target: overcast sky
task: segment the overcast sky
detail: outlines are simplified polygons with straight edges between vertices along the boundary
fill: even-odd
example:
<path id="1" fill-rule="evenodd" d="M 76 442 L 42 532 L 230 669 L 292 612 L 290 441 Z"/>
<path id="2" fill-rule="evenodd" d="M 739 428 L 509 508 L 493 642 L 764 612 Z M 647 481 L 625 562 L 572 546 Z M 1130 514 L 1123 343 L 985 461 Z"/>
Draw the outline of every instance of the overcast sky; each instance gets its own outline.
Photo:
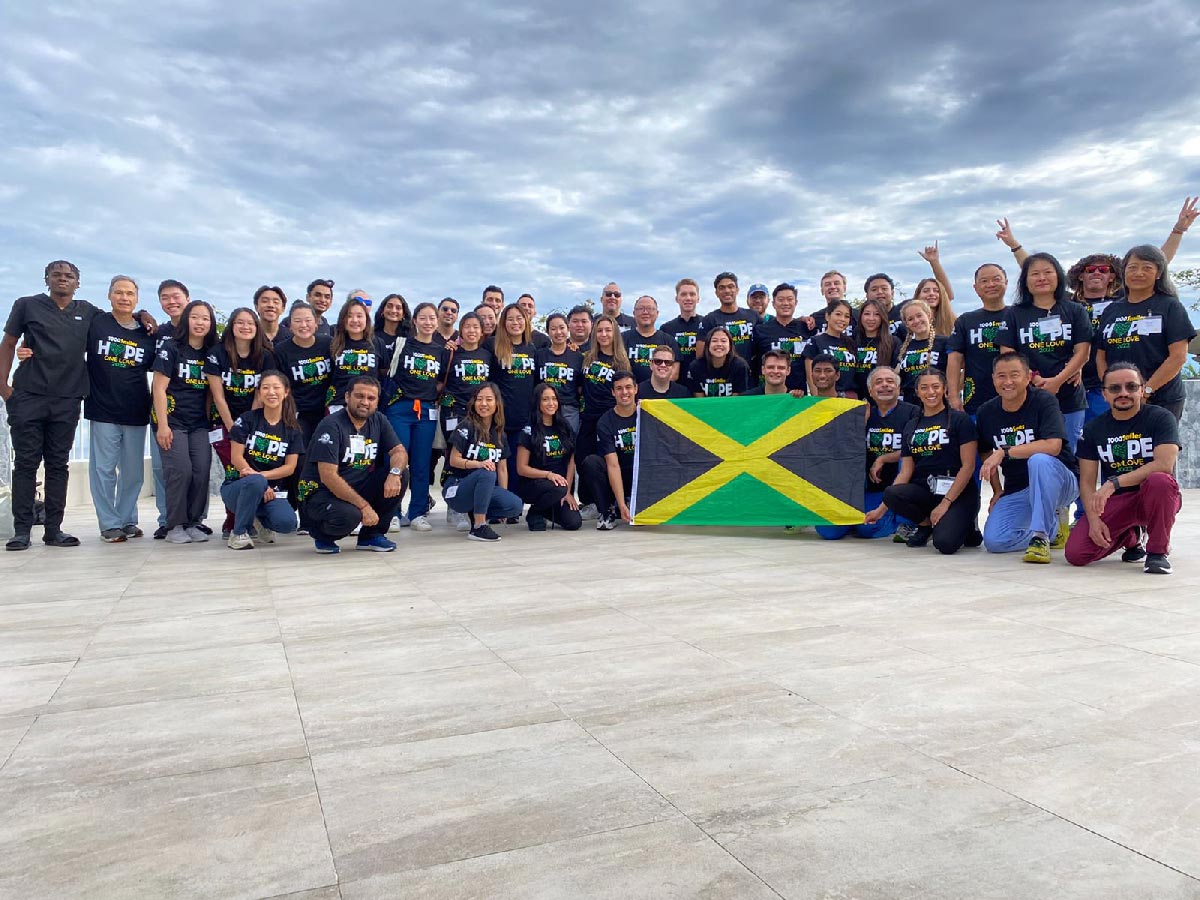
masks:
<path id="1" fill-rule="evenodd" d="M 661 0 L 652 4 L 339 3 L 181 0 L 162 3 L 9 0 L 0 17 L 0 308 L 42 288 L 42 266 L 54 257 L 74 260 L 83 271 L 82 297 L 102 301 L 109 275 L 137 276 L 152 310 L 154 284 L 171 276 L 226 310 L 247 301 L 260 283 L 281 284 L 292 298 L 315 276 L 336 279 L 336 295 L 360 286 L 376 297 L 397 290 L 413 302 L 450 295 L 473 302 L 487 282 L 534 294 L 543 311 L 595 296 L 609 278 L 621 283 L 628 308 L 639 293 L 652 293 L 673 316 L 672 285 L 681 276 L 697 278 L 708 309 L 713 275 L 732 268 L 742 283 L 796 281 L 804 308 L 820 305 L 815 283 L 827 267 L 844 270 L 856 295 L 866 274 L 885 269 L 908 291 L 928 271 L 916 251 L 937 238 L 963 308 L 977 304 L 968 281 L 977 264 L 1012 257 L 994 238 L 996 216 L 1007 215 L 1026 248 L 1054 251 L 1068 265 L 1084 253 L 1164 240 L 1186 193 L 1200 193 L 1200 4 L 1190 0 L 1119 3 L 744 2 Z M 1186 237 L 1175 266 L 1200 266 L 1200 225 Z"/>

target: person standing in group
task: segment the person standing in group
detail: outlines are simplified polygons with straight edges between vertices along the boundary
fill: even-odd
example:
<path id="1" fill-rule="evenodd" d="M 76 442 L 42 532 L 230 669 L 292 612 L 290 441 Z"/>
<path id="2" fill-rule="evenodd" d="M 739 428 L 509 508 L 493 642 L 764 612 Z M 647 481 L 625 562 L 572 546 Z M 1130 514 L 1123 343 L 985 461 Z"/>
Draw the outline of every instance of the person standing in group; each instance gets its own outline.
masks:
<path id="1" fill-rule="evenodd" d="M 1077 451 L 1080 468 L 1080 494 L 1087 519 L 1076 523 L 1066 544 L 1065 556 L 1070 565 L 1085 566 L 1123 548 L 1122 562 L 1142 562 L 1146 574 L 1171 574 L 1170 537 L 1181 503 L 1180 488 L 1173 475 L 1180 448 L 1178 425 L 1167 408 L 1145 404 L 1143 375 L 1132 362 L 1117 361 L 1106 369 L 1102 386 L 1110 401 L 1110 410 L 1086 424 Z"/>
<path id="2" fill-rule="evenodd" d="M 595 453 L 597 446 L 597 426 L 600 419 L 615 403 L 612 388 L 612 379 L 616 371 L 629 371 L 629 362 L 616 320 L 609 316 L 601 316 L 594 323 L 591 342 L 583 357 L 582 407 L 579 432 L 576 444 L 577 463 L 581 468 L 583 459 Z M 582 514 L 586 521 L 599 515 L 587 482 L 581 480 L 581 499 L 584 503 Z"/>
<path id="3" fill-rule="evenodd" d="M 350 382 L 338 408 L 320 423 L 309 446 L 300 485 L 304 514 L 317 554 L 339 554 L 338 541 L 359 529 L 356 550 L 391 553 L 397 545 L 385 536 L 388 526 L 403 497 L 407 454 L 384 414 L 378 410 L 381 393 L 379 381 L 371 376 L 357 376 Z"/>
<path id="4" fill-rule="evenodd" d="M 756 381 L 761 372 L 761 361 L 766 352 L 773 350 L 785 353 L 791 361 L 787 387 L 791 390 L 803 392 L 805 388 L 806 376 L 803 354 L 804 347 L 812 335 L 804 320 L 795 317 L 797 299 L 795 286 L 787 283 L 777 284 L 771 294 L 775 315 L 762 321 L 753 328 L 753 360 L 751 370 L 752 376 Z"/>
<path id="5" fill-rule="evenodd" d="M 438 327 L 433 340 L 443 346 L 453 347 L 457 345 L 459 333 L 456 327 L 458 320 L 460 307 L 458 301 L 452 297 L 444 297 L 438 305 Z"/>
<path id="6" fill-rule="evenodd" d="M 768 304 L 769 300 L 767 286 L 764 284 L 752 284 L 747 292 L 746 299 L 747 307 L 759 315 L 761 321 L 766 321 L 771 318 L 767 312 Z"/>
<path id="7" fill-rule="evenodd" d="M 263 371 L 274 368 L 275 362 L 270 342 L 263 337 L 257 317 L 251 309 L 243 307 L 235 310 L 230 316 L 221 339 L 213 346 L 205 362 L 204 372 L 209 384 L 213 414 L 210 436 L 213 448 L 228 476 L 231 464 L 229 434 L 235 420 L 252 406 L 259 379 Z M 233 525 L 234 513 L 228 506 L 222 528 L 222 540 L 228 540 Z"/>
<path id="8" fill-rule="evenodd" d="M 691 364 L 695 360 L 697 343 L 700 334 L 702 319 L 696 312 L 699 301 L 699 287 L 696 281 L 690 278 L 683 278 L 678 281 L 675 287 L 675 300 L 681 314 L 662 326 L 661 330 L 672 338 L 672 342 L 677 351 L 679 361 L 678 366 L 672 377 L 681 382 L 686 381 Z"/>
<path id="9" fill-rule="evenodd" d="M 483 334 L 483 340 L 482 345 L 490 351 L 494 349 L 494 337 L 498 322 L 498 315 L 491 305 L 482 304 L 476 307 L 474 311 L 480 321 Z"/>
<path id="10" fill-rule="evenodd" d="M 546 324 L 550 344 L 538 350 L 536 357 L 536 378 L 539 383 L 549 384 L 557 393 L 559 404 L 559 412 L 566 421 L 573 435 L 577 435 L 580 427 L 580 407 L 582 383 L 583 354 L 579 351 L 571 348 L 569 344 L 569 328 L 567 317 L 560 313 L 552 313 L 547 317 Z"/>
<path id="11" fill-rule="evenodd" d="M 6 545 L 6 550 L 28 550 L 35 517 L 36 476 L 39 466 L 45 466 L 45 518 L 43 542 L 50 547 L 78 547 L 79 539 L 61 530 L 66 503 L 70 455 L 82 401 L 88 391 L 88 371 L 84 361 L 91 323 L 102 310 L 74 297 L 80 282 L 78 267 L 68 261 L 54 261 L 45 267 L 44 278 L 49 293 L 17 298 L 7 320 L 0 348 L 0 398 L 5 401 L 15 460 L 12 476 L 14 535 Z M 9 376 L 20 339 L 30 355 L 20 363 L 9 386 Z M 147 330 L 153 333 L 154 321 L 143 312 L 137 316 Z"/>
<path id="12" fill-rule="evenodd" d="M 1008 284 L 1005 270 L 997 264 L 985 263 L 974 272 L 974 288 L 983 305 L 981 309 L 967 312 L 957 318 L 946 348 L 948 352 L 947 375 L 951 408 L 967 412 L 973 419 L 981 405 L 996 396 L 991 376 L 994 359 L 1000 353 L 997 338 L 1008 311 L 1004 298 Z"/>
<path id="13" fill-rule="evenodd" d="M 532 294 L 524 293 L 517 300 L 517 305 L 525 316 L 529 341 L 539 350 L 550 345 L 549 335 L 535 329 L 536 317 L 536 302 Z"/>
<path id="14" fill-rule="evenodd" d="M 1004 324 L 997 338 L 1002 353 L 1015 350 L 1023 353 L 1033 372 L 1033 385 L 1056 396 L 1065 422 L 1067 447 L 1074 447 L 1082 430 L 1086 403 L 1079 376 L 1091 352 L 1092 331 L 1089 316 L 1084 308 L 1067 297 L 1066 276 L 1057 259 L 1046 253 L 1035 253 L 1026 257 L 1019 276 L 1017 301 L 1006 313 Z"/>
<path id="15" fill-rule="evenodd" d="M 762 375 L 762 383 L 748 389 L 741 396 L 765 396 L 789 393 L 797 397 L 804 396 L 804 391 L 799 389 L 788 390 L 788 378 L 792 370 L 789 355 L 781 350 L 768 349 L 761 355 L 760 364 Z M 642 395 L 641 387 L 639 387 L 639 400 L 649 398 Z"/>
<path id="16" fill-rule="evenodd" d="M 932 311 L 924 300 L 914 298 L 904 305 L 902 313 L 907 334 L 896 349 L 893 366 L 901 377 L 902 393 L 906 401 L 915 403 L 917 399 L 915 392 L 915 376 L 927 368 L 934 368 L 945 371 L 948 363 L 948 338 L 934 329 Z"/>
<path id="17" fill-rule="evenodd" d="M 504 462 L 510 451 L 506 439 L 506 423 L 500 391 L 493 383 L 487 382 L 477 387 L 468 401 L 466 414 L 450 438 L 450 451 L 448 459 L 449 476 L 443 488 L 443 496 L 450 508 L 469 517 L 469 539 L 484 542 L 496 542 L 501 538 L 489 525 L 489 520 L 516 519 L 520 515 L 523 505 L 520 497 L 509 490 L 508 467 Z"/>
<path id="18" fill-rule="evenodd" d="M 273 543 L 275 533 L 291 533 L 297 529 L 296 515 L 287 499 L 288 489 L 305 448 L 295 407 L 286 377 L 275 369 L 262 373 L 256 393 L 258 407 L 246 410 L 238 417 L 230 431 L 231 461 L 220 493 L 227 507 L 236 511 L 227 546 L 235 550 L 253 549 L 255 538 L 261 543 Z M 261 524 L 254 538 L 249 533 L 256 519 Z"/>
<path id="19" fill-rule="evenodd" d="M 839 373 L 836 390 L 844 396 L 857 400 L 856 385 L 857 350 L 853 339 L 850 335 L 853 313 L 850 303 L 843 299 L 833 299 L 827 307 L 823 331 L 815 334 L 806 344 L 803 352 L 809 393 L 816 393 L 813 377 L 813 363 L 818 357 L 829 355 L 836 362 Z"/>
<path id="20" fill-rule="evenodd" d="M 685 385 L 672 379 L 676 364 L 675 347 L 669 344 L 664 344 L 653 349 L 650 362 L 651 374 L 650 378 L 639 383 L 637 387 L 637 400 L 670 399 L 692 398 L 693 394 Z"/>
<path id="21" fill-rule="evenodd" d="M 601 290 L 601 304 L 602 314 L 612 317 L 616 322 L 619 330 L 623 331 L 635 327 L 636 323 L 632 317 L 621 312 L 622 294 L 620 287 L 614 282 L 610 282 Z"/>
<path id="22" fill-rule="evenodd" d="M 866 301 L 873 301 L 882 309 L 885 320 L 888 324 L 888 334 L 894 338 L 894 343 L 904 340 L 905 332 L 901 314 L 903 305 L 897 306 L 894 301 L 895 281 L 885 273 L 880 272 L 869 276 L 864 283 L 864 292 Z M 854 326 L 857 330 L 857 321 Z"/>
<path id="23" fill-rule="evenodd" d="M 891 485 L 884 490 L 882 503 L 864 516 L 867 524 L 877 524 L 889 510 L 918 525 L 905 543 L 912 548 L 925 547 L 931 540 L 941 554 L 955 554 L 963 545 L 978 547 L 982 540 L 975 527 L 980 501 L 979 489 L 974 473 L 978 443 L 974 427 L 966 413 L 949 408 L 946 402 L 946 375 L 939 369 L 928 369 L 917 376 L 917 392 L 922 404 L 920 415 L 905 428 L 901 441 L 900 469 Z"/>
<path id="24" fill-rule="evenodd" d="M 994 362 L 993 379 L 998 396 L 980 407 L 976 420 L 982 464 L 980 477 L 991 482 L 992 498 L 983 533 L 985 549 L 993 553 L 1012 552 L 1023 549 L 1025 563 L 1047 564 L 1051 561 L 1050 550 L 1065 547 L 1069 528 L 1066 509 L 1078 494 L 1075 455 L 1066 442 L 1065 424 L 1054 395 L 1030 385 L 1030 366 L 1023 354 L 1003 351 Z"/>
<path id="25" fill-rule="evenodd" d="M 575 483 L 574 434 L 560 411 L 561 407 L 556 389 L 549 384 L 541 383 L 535 387 L 534 394 L 536 410 L 533 422 L 518 435 L 517 458 L 517 471 L 520 477 L 518 492 L 522 500 L 530 505 L 526 523 L 530 531 L 545 531 L 549 522 L 570 531 L 579 530 L 582 521 L 573 488 Z"/>
<path id="26" fill-rule="evenodd" d="M 214 312 L 206 302 L 193 300 L 181 313 L 180 333 L 159 348 L 153 367 L 153 418 L 157 442 L 161 450 L 167 499 L 167 542 L 180 544 L 207 541 L 207 534 L 199 528 L 207 505 L 211 451 L 209 424 L 210 390 L 204 371 L 206 360 L 217 339 Z"/>
<path id="27" fill-rule="evenodd" d="M 406 299 L 399 294 L 391 293 L 383 299 L 373 318 L 373 333 L 384 354 L 381 367 L 389 364 L 398 339 L 408 337 L 411 330 L 411 315 Z"/>
<path id="28" fill-rule="evenodd" d="M 481 305 L 488 307 L 493 311 L 495 320 L 497 320 L 504 306 L 504 294 L 503 289 L 495 285 L 489 285 L 483 289 L 481 297 Z"/>
<path id="29" fill-rule="evenodd" d="M 282 324 L 281 320 L 288 303 L 285 293 L 279 286 L 262 285 L 254 292 L 253 307 L 259 322 L 259 326 L 264 338 L 273 346 L 291 336 L 291 330 Z"/>
<path id="30" fill-rule="evenodd" d="M 866 433 L 866 465 L 864 499 L 864 512 L 870 512 L 884 504 L 884 492 L 892 485 L 899 471 L 903 436 L 906 428 L 920 417 L 921 412 L 916 406 L 900 400 L 900 383 L 898 374 L 888 366 L 874 368 L 867 376 L 867 390 L 872 402 L 867 410 Z M 816 531 L 825 540 L 839 540 L 852 533 L 867 539 L 891 536 L 903 525 L 906 529 L 912 524 L 884 506 L 879 516 L 860 525 L 817 526 Z"/>
<path id="31" fill-rule="evenodd" d="M 492 351 L 481 345 L 483 333 L 479 315 L 471 312 L 464 315 L 459 325 L 459 345 L 449 356 L 442 387 L 441 407 L 439 419 L 444 443 L 448 454 L 452 436 L 465 416 L 470 398 L 478 387 L 490 381 L 495 362 Z M 447 522 L 463 532 L 469 531 L 471 526 L 468 517 L 447 506 Z M 442 477 L 443 484 L 447 479 L 449 472 L 448 461 Z"/>
<path id="32" fill-rule="evenodd" d="M 182 311 L 190 300 L 190 294 L 186 285 L 176 279 L 167 279 L 160 282 L 157 292 L 161 309 L 167 318 L 158 329 L 155 335 L 156 340 L 155 349 L 156 354 L 165 341 L 172 339 L 179 329 Z M 162 468 L 161 451 L 156 440 L 150 440 L 150 447 L 154 496 L 157 513 L 157 527 L 153 535 L 155 540 L 164 540 L 168 530 L 166 512 L 166 491 Z M 201 529 L 207 529 L 207 525 L 201 525 Z"/>
<path id="33" fill-rule="evenodd" d="M 827 329 L 827 316 L 834 307 L 841 303 L 846 303 L 846 280 L 843 274 L 835 270 L 830 270 L 822 275 L 819 283 L 821 292 L 826 304 L 824 308 L 806 317 L 806 324 L 814 335 L 824 333 Z M 853 333 L 852 321 L 846 328 L 846 335 L 850 337 Z"/>
<path id="34" fill-rule="evenodd" d="M 1166 408 L 1179 423 L 1182 416 L 1185 395 L 1181 372 L 1187 358 L 1187 346 L 1196 334 L 1169 274 L 1165 255 L 1153 245 L 1139 245 L 1128 252 L 1122 262 L 1126 292 L 1125 297 L 1112 303 L 1104 312 L 1096 342 L 1096 369 L 1102 379 L 1108 366 L 1119 361 L 1131 362 L 1146 374 L 1144 392 L 1148 403 Z"/>
<path id="35" fill-rule="evenodd" d="M 305 301 L 314 311 L 314 316 L 316 320 L 315 333 L 318 336 L 332 337 L 332 330 L 325 315 L 332 306 L 334 281 L 329 279 L 315 279 L 307 285 Z M 282 322 L 283 327 L 292 328 L 290 316 Z"/>
<path id="36" fill-rule="evenodd" d="M 597 523 L 597 530 L 605 531 L 614 529 L 619 522 L 631 523 L 632 519 L 628 505 L 633 483 L 633 465 L 636 448 L 637 422 L 637 384 L 631 372 L 618 370 L 612 377 L 613 407 L 602 416 L 597 426 L 597 452 L 587 456 L 582 463 L 581 479 L 588 483 L 590 496 L 594 497 L 601 511 Z"/>
<path id="37" fill-rule="evenodd" d="M 577 305 L 570 309 L 567 316 L 570 349 L 584 353 L 590 345 L 593 326 L 593 313 L 586 305 Z"/>
<path id="38" fill-rule="evenodd" d="M 811 370 L 811 381 L 808 395 L 815 398 L 847 398 L 847 391 L 838 383 L 842 381 L 838 359 L 829 353 L 822 353 L 807 361 Z"/>
<path id="39" fill-rule="evenodd" d="M 751 381 L 749 365 L 733 350 L 733 341 L 728 331 L 722 326 L 714 326 L 706 332 L 703 348 L 689 371 L 689 384 L 696 397 L 728 397 L 740 395 L 748 389 Z"/>
<path id="40" fill-rule="evenodd" d="M 430 506 L 430 475 L 431 453 L 438 426 L 438 395 L 443 374 L 447 366 L 448 351 L 434 340 L 437 324 L 437 311 L 433 303 L 423 302 L 413 310 L 411 335 L 396 346 L 384 388 L 386 417 L 407 453 L 410 469 L 408 513 L 400 522 L 406 523 L 416 532 L 429 532 L 433 528 L 427 517 Z"/>
<path id="41" fill-rule="evenodd" d="M 506 457 L 508 468 L 507 483 L 515 486 L 517 481 L 515 458 L 511 454 L 520 431 L 531 422 L 533 413 L 533 389 L 536 383 L 536 349 L 530 339 L 530 322 L 517 304 L 510 304 L 502 311 L 497 329 L 494 350 L 496 365 L 492 376 L 500 391 L 507 432 L 506 440 L 510 455 Z"/>
<path id="42" fill-rule="evenodd" d="M 924 302 L 929 309 L 932 329 L 937 334 L 947 338 L 952 332 L 956 318 L 951 306 L 950 295 L 947 286 L 935 278 L 924 278 L 918 282 L 912 299 Z"/>
<path id="43" fill-rule="evenodd" d="M 89 455 L 88 462 L 91 497 L 98 519 L 102 540 L 113 544 L 144 535 L 139 527 L 137 505 L 144 478 L 144 452 L 151 402 L 146 378 L 155 357 L 155 341 L 132 316 L 138 302 L 138 285 L 132 277 L 119 275 L 110 280 L 109 297 L 112 312 L 97 315 L 90 325 L 87 348 L 87 371 L 90 388 L 84 403 L 84 417 L 90 421 Z"/>
<path id="44" fill-rule="evenodd" d="M 368 307 L 360 299 L 350 299 L 344 304 L 339 314 L 330 344 L 331 369 L 329 395 L 326 402 L 331 411 L 342 402 L 351 381 L 362 376 L 368 376 L 378 380 L 385 356 L 381 343 L 375 337 Z"/>
<path id="45" fill-rule="evenodd" d="M 1103 314 L 1113 301 L 1123 296 L 1123 282 L 1120 259 L 1109 254 L 1091 254 L 1079 260 L 1067 272 L 1068 287 L 1072 292 L 1072 298 L 1088 312 L 1093 334 L 1091 354 L 1082 371 L 1082 383 L 1085 393 L 1085 423 L 1107 412 L 1109 408 L 1096 367 L 1097 339 L 1101 333 L 1100 325 Z"/>
<path id="46" fill-rule="evenodd" d="M 702 319 L 700 333 L 697 340 L 697 357 L 702 356 L 703 346 L 710 332 L 719 327 L 724 328 L 732 343 L 733 351 L 749 366 L 752 361 L 754 348 L 753 337 L 754 329 L 762 320 L 760 315 L 752 309 L 739 307 L 737 303 L 738 287 L 737 276 L 731 272 L 721 272 L 714 280 L 714 287 L 719 303 L 719 308 L 705 315 Z"/>
<path id="47" fill-rule="evenodd" d="M 894 359 L 897 342 L 889 328 L 889 301 L 867 298 L 859 308 L 854 330 L 856 335 L 856 357 L 855 390 L 858 397 L 869 397 L 868 379 L 871 372 L 881 366 L 890 369 L 889 363 Z M 902 333 L 907 336 L 906 330 Z"/>
<path id="48" fill-rule="evenodd" d="M 651 374 L 650 358 L 656 347 L 673 344 L 673 339 L 664 332 L 656 327 L 658 312 L 657 302 L 652 296 L 644 295 L 635 300 L 634 311 L 635 327 L 624 332 L 622 336 L 631 365 L 631 370 L 639 383 L 648 379 Z"/>

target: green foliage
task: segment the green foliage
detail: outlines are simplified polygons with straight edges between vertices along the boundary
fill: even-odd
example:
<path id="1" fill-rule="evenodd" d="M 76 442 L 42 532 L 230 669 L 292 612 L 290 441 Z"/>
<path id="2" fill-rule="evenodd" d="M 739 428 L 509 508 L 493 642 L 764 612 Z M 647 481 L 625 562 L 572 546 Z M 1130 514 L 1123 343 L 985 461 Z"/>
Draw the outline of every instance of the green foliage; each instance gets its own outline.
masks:
<path id="1" fill-rule="evenodd" d="M 1191 292 L 1200 291 L 1200 269 L 1183 269 L 1171 272 L 1171 276 L 1178 288 L 1185 292 Z M 1200 298 L 1194 298 L 1189 301 L 1185 301 L 1191 311 L 1200 311 Z"/>

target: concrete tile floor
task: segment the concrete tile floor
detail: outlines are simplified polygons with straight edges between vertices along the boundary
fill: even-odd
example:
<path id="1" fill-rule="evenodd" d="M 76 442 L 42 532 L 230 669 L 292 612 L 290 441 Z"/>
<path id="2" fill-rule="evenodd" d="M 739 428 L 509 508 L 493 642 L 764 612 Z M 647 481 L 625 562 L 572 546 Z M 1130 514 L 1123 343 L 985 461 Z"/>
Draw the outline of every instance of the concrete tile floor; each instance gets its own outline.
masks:
<path id="1" fill-rule="evenodd" d="M 1200 898 L 1200 599 L 1200 492 L 1188 492 L 1174 541 L 1175 576 L 1155 579 L 1113 560 L 1083 571 L 966 551 L 953 558 L 855 538 L 834 545 L 777 530 L 662 530 L 533 534 L 510 526 L 496 547 L 470 543 L 435 516 L 433 534 L 400 533 L 398 553 L 317 557 L 303 538 L 236 554 L 217 541 L 180 548 L 144 539 L 110 547 L 99 542 L 88 510 L 71 510 L 67 527 L 86 541 L 81 548 L 0 556 L 0 897 L 175 898 L 631 898 Z"/>

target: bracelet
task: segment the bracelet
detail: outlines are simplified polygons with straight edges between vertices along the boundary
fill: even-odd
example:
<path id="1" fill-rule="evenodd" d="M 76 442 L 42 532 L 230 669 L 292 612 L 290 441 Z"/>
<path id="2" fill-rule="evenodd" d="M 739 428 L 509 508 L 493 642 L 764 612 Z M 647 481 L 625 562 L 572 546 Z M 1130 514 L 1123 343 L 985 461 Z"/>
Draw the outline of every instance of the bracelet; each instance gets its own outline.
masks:
<path id="1" fill-rule="evenodd" d="M 1022 249 L 1022 245 L 1018 244 L 1017 246 L 1010 248 L 1010 251 L 1015 254 L 1017 252 Z"/>
<path id="2" fill-rule="evenodd" d="M 1171 233 L 1176 234 L 1182 235 L 1186 233 L 1185 232 L 1184 230 L 1176 229 L 1172 229 Z"/>

